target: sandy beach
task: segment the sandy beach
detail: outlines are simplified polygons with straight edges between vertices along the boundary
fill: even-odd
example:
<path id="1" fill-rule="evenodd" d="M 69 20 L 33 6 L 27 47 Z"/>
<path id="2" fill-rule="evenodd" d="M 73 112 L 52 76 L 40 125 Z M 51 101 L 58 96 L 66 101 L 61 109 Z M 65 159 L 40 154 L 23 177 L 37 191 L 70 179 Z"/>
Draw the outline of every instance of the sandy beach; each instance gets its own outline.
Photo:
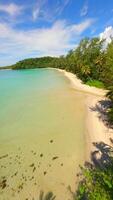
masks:
<path id="1" fill-rule="evenodd" d="M 100 116 L 100 114 L 96 108 L 96 107 L 100 106 L 100 104 L 99 102 L 106 99 L 105 95 L 106 95 L 107 90 L 100 89 L 83 84 L 81 80 L 76 77 L 77 76 L 72 73 L 68 72 L 67 71 L 58 69 L 58 71 L 62 72 L 71 82 L 73 86 L 75 89 L 85 93 L 86 95 L 85 106 L 86 104 L 86 128 L 85 132 L 86 142 L 86 160 L 90 160 L 91 151 L 92 152 L 93 152 L 97 150 L 93 143 L 98 142 L 96 143 L 103 142 L 108 145 L 111 145 L 110 138 L 111 138 L 113 133 L 113 129 L 108 128 L 101 119 Z"/>
<path id="2" fill-rule="evenodd" d="M 0 168 L 1 180 L 0 189 L 0 199 L 18 200 L 35 199 L 38 197 L 41 190 L 45 192 L 52 191 L 57 196 L 57 200 L 63 199 L 68 200 L 72 198 L 69 189 L 69 185 L 74 192 L 77 185 L 77 174 L 80 170 L 79 166 L 84 164 L 86 140 L 84 135 L 85 125 L 85 113 L 86 113 L 84 100 L 86 94 L 75 90 L 63 73 L 55 71 L 55 69 L 36 69 L 38 70 L 14 71 L 2 71 L 5 77 L 7 76 L 7 83 L 6 78 L 0 79 L 1 83 L 2 98 L 0 100 L 0 124 L 1 122 L 0 131 Z M 7 94 L 9 98 L 5 98 Z"/>
<path id="3" fill-rule="evenodd" d="M 0 190 L 0 199 L 16 199 L 14 200 L 36 199 L 42 189 L 45 193 L 51 190 L 57 196 L 57 200 L 63 199 L 70 200 L 71 196 L 69 188 L 71 188 L 71 191 L 75 191 L 79 180 L 78 174 L 80 170 L 79 165 L 83 166 L 85 161 L 89 160 L 91 152 L 95 150 L 93 142 L 103 142 L 110 145 L 109 137 L 110 138 L 113 131 L 107 128 L 99 118 L 99 112 L 94 110 L 99 101 L 105 99 L 106 91 L 84 85 L 74 74 L 61 70 L 55 69 L 59 71 L 44 69 L 40 70 L 22 71 L 21 72 L 15 71 L 4 71 L 8 77 L 9 76 L 8 82 L 10 86 L 12 80 L 12 89 L 7 86 L 6 94 L 5 95 L 3 90 L 3 97 L 8 94 L 11 99 L 10 101 L 9 98 L 1 99 L 1 119 L 2 121 L 0 129 L 1 134 L 0 145 L 0 170 L 2 177 L 2 182 Z M 5 86 L 6 79 L 1 81 L 1 87 Z M 16 85 L 14 80 L 18 80 Z M 20 78 L 17 79 L 19 72 Z M 10 78 L 14 75 L 14 79 Z M 5 108 L 7 112 L 4 113 Z M 22 85 L 22 80 L 24 81 Z"/>

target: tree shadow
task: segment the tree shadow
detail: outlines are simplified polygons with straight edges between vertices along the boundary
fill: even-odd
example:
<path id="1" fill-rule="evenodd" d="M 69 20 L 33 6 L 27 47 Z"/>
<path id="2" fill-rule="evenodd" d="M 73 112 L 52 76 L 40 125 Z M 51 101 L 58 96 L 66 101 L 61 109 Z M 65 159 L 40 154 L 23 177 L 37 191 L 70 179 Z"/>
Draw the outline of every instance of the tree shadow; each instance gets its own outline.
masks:
<path id="1" fill-rule="evenodd" d="M 92 152 L 91 153 L 91 162 L 85 162 L 84 167 L 79 167 L 81 168 L 81 172 L 76 175 L 83 178 L 78 182 L 79 187 L 82 183 L 82 185 L 86 182 L 86 178 L 84 177 L 83 176 L 83 170 L 86 169 L 90 170 L 90 172 L 94 172 L 94 170 L 98 169 L 104 172 L 105 171 L 110 168 L 113 169 L 113 139 L 110 139 L 111 143 L 111 145 L 109 145 L 103 142 L 93 142 L 94 147 L 96 147 L 96 150 Z M 56 196 L 51 192 L 49 192 L 44 195 L 44 193 L 45 192 L 41 191 L 39 196 L 39 200 L 55 200 Z M 73 192 L 71 186 L 67 186 L 69 187 L 67 188 L 70 193 L 71 197 L 71 199 L 76 200 L 80 193 L 80 190 L 77 189 L 77 190 Z M 84 197 L 81 199 L 85 200 L 89 200 L 88 199 L 87 193 L 84 193 Z M 97 178 L 98 177 L 95 177 L 95 182 Z"/>
<path id="2" fill-rule="evenodd" d="M 98 102 L 95 107 L 90 107 L 91 111 L 95 111 L 98 112 L 98 116 L 99 120 L 102 120 L 106 127 L 107 126 L 109 128 L 113 128 L 113 122 L 112 124 L 108 118 L 108 112 L 112 104 L 110 100 L 107 99 L 105 100 L 98 101 Z"/>
<path id="3" fill-rule="evenodd" d="M 106 144 L 103 142 L 98 142 L 100 143 L 94 142 L 93 144 L 96 148 L 97 150 L 93 152 L 91 152 L 91 160 L 94 166 L 100 168 L 100 169 L 104 169 L 113 164 L 113 148 L 111 144 L 111 146 Z"/>
<path id="4" fill-rule="evenodd" d="M 74 197 L 73 200 L 80 199 L 84 200 L 88 200 L 89 199 L 88 194 L 92 191 L 90 190 L 92 187 L 92 190 L 94 193 L 93 189 L 94 189 L 92 185 L 94 184 L 92 183 L 93 181 L 95 186 L 96 182 L 98 185 L 98 180 L 102 180 L 101 177 L 102 173 L 99 177 L 100 172 L 105 173 L 105 176 L 106 174 L 108 179 L 109 174 L 108 176 L 107 171 L 109 172 L 111 170 L 112 173 L 113 169 L 113 141 L 111 138 L 111 146 L 106 144 L 103 142 L 94 142 L 93 144 L 96 149 L 95 151 L 91 152 L 91 162 L 85 162 L 84 166 L 79 168 L 81 168 L 81 173 L 78 175 L 80 179 L 78 186 L 78 188 L 75 192 L 73 196 Z M 113 194 L 111 191 L 112 189 L 113 188 L 109 189 L 109 193 L 110 192 Z M 83 192 L 82 195 L 81 197 L 81 192 Z M 102 186 L 105 187 L 106 187 L 106 185 Z M 89 175 L 90 173 L 90 177 Z"/>
<path id="5" fill-rule="evenodd" d="M 53 200 L 57 197 L 52 193 L 54 192 L 49 191 L 51 192 L 47 192 L 44 196 L 44 191 L 40 191 L 40 194 L 38 199 L 41 200 Z"/>
<path id="6" fill-rule="evenodd" d="M 96 168 L 104 170 L 105 169 L 107 169 L 107 167 L 113 166 L 113 141 L 110 137 L 111 142 L 111 146 L 107 144 L 106 144 L 103 142 L 93 142 L 93 144 L 96 148 L 96 150 L 90 153 L 92 154 L 90 156 L 91 162 L 86 161 L 84 164 L 84 167 L 88 169 L 95 169 L 93 168 L 97 169 Z M 78 174 L 78 176 L 80 175 L 82 174 Z"/>

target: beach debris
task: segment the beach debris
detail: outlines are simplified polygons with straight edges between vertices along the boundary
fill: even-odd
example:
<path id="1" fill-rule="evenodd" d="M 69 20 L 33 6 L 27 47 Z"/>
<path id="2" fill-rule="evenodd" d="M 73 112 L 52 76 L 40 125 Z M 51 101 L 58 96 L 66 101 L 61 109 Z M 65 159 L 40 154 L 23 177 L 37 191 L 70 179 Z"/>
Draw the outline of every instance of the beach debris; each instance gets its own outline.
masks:
<path id="1" fill-rule="evenodd" d="M 48 174 L 46 173 L 48 172 L 44 171 L 44 175 Z"/>
<path id="2" fill-rule="evenodd" d="M 1 189 L 5 189 L 7 185 L 7 181 L 5 177 L 4 176 L 2 181 L 0 181 L 0 187 Z"/>
<path id="3" fill-rule="evenodd" d="M 58 156 L 55 156 L 51 159 L 54 160 L 55 160 L 59 158 Z"/>
<path id="4" fill-rule="evenodd" d="M 15 176 L 19 173 L 17 172 L 19 171 L 15 172 L 14 176 Z"/>
<path id="5" fill-rule="evenodd" d="M 31 153 L 34 155 L 36 155 L 36 151 L 31 150 Z"/>
<path id="6" fill-rule="evenodd" d="M 50 143 L 53 143 L 53 140 L 50 140 Z"/>
<path id="7" fill-rule="evenodd" d="M 40 157 L 43 157 L 43 154 L 41 152 Z"/>
<path id="8" fill-rule="evenodd" d="M 27 179 L 26 176 L 24 180 L 25 180 L 26 183 Z"/>
<path id="9" fill-rule="evenodd" d="M 33 162 L 30 166 L 30 167 L 34 167 L 34 163 Z"/>
<path id="10" fill-rule="evenodd" d="M 4 154 L 6 155 L 0 156 L 0 160 L 1 159 L 8 157 L 8 154 Z"/>
<path id="11" fill-rule="evenodd" d="M 30 181 L 34 179 L 34 176 L 33 176 L 29 179 Z"/>
<path id="12" fill-rule="evenodd" d="M 5 166 L 3 165 L 1 165 L 1 168 L 5 168 Z"/>
<path id="13" fill-rule="evenodd" d="M 36 167 L 34 165 L 33 172 L 36 170 Z"/>
<path id="14" fill-rule="evenodd" d="M 21 183 L 18 187 L 19 190 L 18 191 L 19 193 L 21 189 L 22 191 L 24 183 Z"/>
<path id="15" fill-rule="evenodd" d="M 11 177 L 12 178 L 18 174 L 18 171 L 14 173 Z"/>
<path id="16" fill-rule="evenodd" d="M 61 163 L 61 166 L 63 166 L 63 163 Z"/>
<path id="17" fill-rule="evenodd" d="M 23 173 L 22 175 L 22 179 L 25 180 L 26 180 L 26 175 L 25 177 Z"/>

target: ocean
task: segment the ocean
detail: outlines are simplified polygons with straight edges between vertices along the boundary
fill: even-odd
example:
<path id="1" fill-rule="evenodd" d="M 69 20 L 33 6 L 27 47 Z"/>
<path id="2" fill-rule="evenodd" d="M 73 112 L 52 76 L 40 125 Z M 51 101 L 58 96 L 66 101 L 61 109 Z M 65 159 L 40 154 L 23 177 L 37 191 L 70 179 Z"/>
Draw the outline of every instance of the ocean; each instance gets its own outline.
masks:
<path id="1" fill-rule="evenodd" d="M 1 70 L 0 73 L 0 200 L 24 200 L 28 199 L 30 200 L 38 198 L 40 191 L 48 192 L 51 191 L 56 195 L 56 199 L 60 200 L 63 199 L 71 199 L 71 194 L 69 190 L 69 185 L 73 190 L 76 188 L 77 182 L 76 174 L 78 173 L 80 164 L 83 164 L 85 153 L 85 94 L 74 89 L 70 81 L 59 71 L 52 69 L 37 69 L 33 70 L 20 70 L 16 71 L 10 70 Z"/>

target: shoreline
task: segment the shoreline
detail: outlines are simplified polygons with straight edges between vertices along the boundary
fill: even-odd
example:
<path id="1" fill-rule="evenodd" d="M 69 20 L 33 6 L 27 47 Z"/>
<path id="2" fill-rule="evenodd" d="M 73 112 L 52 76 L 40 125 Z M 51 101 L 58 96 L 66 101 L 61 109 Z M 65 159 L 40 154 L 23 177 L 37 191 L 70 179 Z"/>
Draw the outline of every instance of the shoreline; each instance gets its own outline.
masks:
<path id="1" fill-rule="evenodd" d="M 66 70 L 56 69 L 58 71 L 62 73 L 69 79 L 73 86 L 75 90 L 78 90 L 86 94 L 85 102 L 86 110 L 86 117 L 85 121 L 86 127 L 85 133 L 86 141 L 86 146 L 85 161 L 91 161 L 91 153 L 98 150 L 97 149 L 93 144 L 94 143 L 103 142 L 108 145 L 111 145 L 110 138 L 112 137 L 113 133 L 113 129 L 108 128 L 100 118 L 99 120 L 99 112 L 92 109 L 94 109 L 98 104 L 99 106 L 99 101 L 104 100 L 106 99 L 105 95 L 106 95 L 107 90 L 101 89 L 83 84 L 81 80 L 76 77 L 73 73 L 65 71 Z"/>

